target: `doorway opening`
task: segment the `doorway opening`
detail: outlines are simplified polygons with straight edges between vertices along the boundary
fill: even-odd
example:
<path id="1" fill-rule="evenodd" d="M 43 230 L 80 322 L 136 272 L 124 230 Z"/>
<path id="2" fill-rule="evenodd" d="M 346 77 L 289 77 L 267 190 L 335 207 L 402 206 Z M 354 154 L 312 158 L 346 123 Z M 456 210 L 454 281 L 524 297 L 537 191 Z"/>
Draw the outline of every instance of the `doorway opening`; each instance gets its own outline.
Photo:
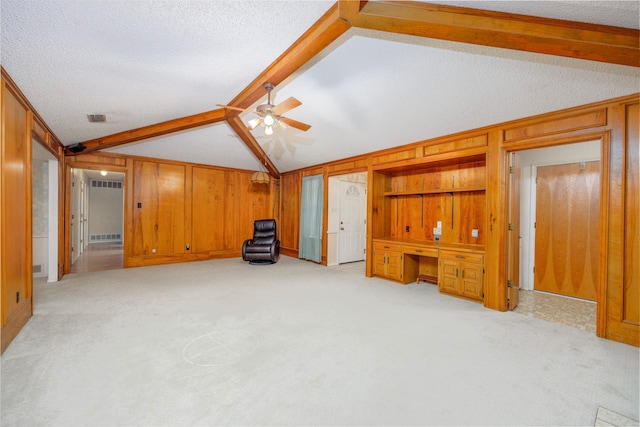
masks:
<path id="1" fill-rule="evenodd" d="M 557 146 L 518 151 L 511 154 L 517 158 L 513 163 L 519 165 L 519 174 L 519 191 L 509 191 L 511 211 L 519 211 L 516 225 L 517 240 L 510 244 L 510 254 L 520 252 L 517 260 L 510 260 L 510 265 L 517 269 L 511 276 L 519 288 L 519 303 L 513 311 L 531 316 L 575 327 L 595 333 L 596 325 L 599 235 L 601 184 L 602 141 L 600 139 Z"/>
<path id="2" fill-rule="evenodd" d="M 70 233 L 69 258 L 70 262 L 70 273 L 76 273 L 123 268 L 124 240 L 124 173 L 104 170 L 95 170 L 72 168 L 71 172 L 69 217 Z"/>
<path id="3" fill-rule="evenodd" d="M 327 236 L 327 266 L 333 266 L 351 263 L 363 263 L 366 256 L 366 219 L 367 197 L 367 171 L 342 175 L 329 176 L 328 201 Z"/>
<path id="4" fill-rule="evenodd" d="M 58 278 L 58 201 L 59 161 L 34 138 L 32 144 L 32 276 L 35 282 L 56 282 Z"/>

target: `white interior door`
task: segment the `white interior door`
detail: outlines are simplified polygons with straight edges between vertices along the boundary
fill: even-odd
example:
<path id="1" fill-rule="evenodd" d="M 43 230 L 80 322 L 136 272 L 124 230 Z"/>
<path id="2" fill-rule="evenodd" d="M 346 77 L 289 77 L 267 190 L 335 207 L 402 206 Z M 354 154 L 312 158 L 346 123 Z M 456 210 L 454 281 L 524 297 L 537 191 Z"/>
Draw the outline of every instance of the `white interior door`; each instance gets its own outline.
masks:
<path id="1" fill-rule="evenodd" d="M 83 201 L 82 213 L 83 225 L 83 251 L 87 249 L 90 240 L 89 237 L 89 225 L 88 220 L 90 216 L 89 213 L 89 205 L 90 187 L 88 181 L 83 181 L 83 186 L 84 194 L 82 199 Z"/>
<path id="2" fill-rule="evenodd" d="M 366 234 L 366 188 L 361 184 L 345 181 L 341 181 L 340 186 L 341 191 L 340 200 L 340 223 L 338 231 L 339 249 L 339 263 L 355 262 L 364 260 L 364 254 Z"/>
<path id="3" fill-rule="evenodd" d="M 80 208 L 79 207 L 79 200 L 78 181 L 76 175 L 77 173 L 75 169 L 71 171 L 71 181 L 70 201 L 71 215 L 70 219 L 71 243 L 69 250 L 71 263 L 72 264 L 76 261 L 79 255 L 78 244 L 79 244 L 78 221 Z"/>
<path id="4" fill-rule="evenodd" d="M 79 236 L 78 253 L 81 254 L 85 251 L 85 227 L 86 223 L 85 212 L 85 181 L 81 178 L 79 182 L 80 194 L 79 200 L 80 208 L 80 212 L 78 224 L 79 226 Z"/>

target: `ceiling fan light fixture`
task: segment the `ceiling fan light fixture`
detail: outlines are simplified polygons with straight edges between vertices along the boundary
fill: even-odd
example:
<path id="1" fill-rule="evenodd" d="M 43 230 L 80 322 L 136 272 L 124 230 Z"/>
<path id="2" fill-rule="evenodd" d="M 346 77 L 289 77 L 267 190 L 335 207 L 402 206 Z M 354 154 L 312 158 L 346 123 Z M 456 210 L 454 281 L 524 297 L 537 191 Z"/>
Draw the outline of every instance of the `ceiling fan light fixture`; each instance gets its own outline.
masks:
<path id="1" fill-rule="evenodd" d="M 265 127 L 265 134 L 268 135 L 272 135 L 273 133 L 273 127 L 268 125 L 266 126 Z"/>
<path id="2" fill-rule="evenodd" d="M 263 119 L 265 125 L 271 127 L 269 126 L 273 126 L 275 123 L 275 119 L 271 112 L 268 112 Z"/>

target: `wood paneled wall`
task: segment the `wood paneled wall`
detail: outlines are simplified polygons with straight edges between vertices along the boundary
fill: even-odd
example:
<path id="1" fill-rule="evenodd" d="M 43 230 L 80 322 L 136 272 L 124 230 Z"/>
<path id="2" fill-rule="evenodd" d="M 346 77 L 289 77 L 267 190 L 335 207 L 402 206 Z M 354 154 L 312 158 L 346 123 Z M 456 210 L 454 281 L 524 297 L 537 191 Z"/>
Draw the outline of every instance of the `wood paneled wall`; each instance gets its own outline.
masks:
<path id="1" fill-rule="evenodd" d="M 598 335 L 635 345 L 640 341 L 640 316 L 637 303 L 640 292 L 640 269 L 637 262 L 639 239 L 639 113 L 640 98 L 638 94 L 411 144 L 286 173 L 266 187 L 250 183 L 251 171 L 236 170 L 152 159 L 100 154 L 61 158 L 62 147 L 2 69 L 2 158 L 0 173 L 2 200 L 0 236 L 2 288 L 2 350 L 6 347 L 31 315 L 30 149 L 31 137 L 39 141 L 60 159 L 61 166 L 120 171 L 126 173 L 125 206 L 125 266 L 146 265 L 240 255 L 241 241 L 252 236 L 253 219 L 276 217 L 283 254 L 297 256 L 299 241 L 299 221 L 301 182 L 303 176 L 322 172 L 327 180 L 330 175 L 369 171 L 369 186 L 375 185 L 372 176 L 376 168 L 401 167 L 407 170 L 419 168 L 426 163 L 452 164 L 462 156 L 466 159 L 482 158 L 486 163 L 485 236 L 485 307 L 503 311 L 507 309 L 507 258 L 508 155 L 512 151 L 599 139 L 602 143 L 602 178 L 599 232 Z M 371 253 L 372 230 L 381 232 L 379 224 L 368 223 L 367 252 Z M 9 302 L 17 290 L 26 294 L 16 305 Z M 68 254 L 68 231 L 60 229 L 66 245 L 60 256 Z M 137 196 L 144 209 L 151 204 L 151 212 L 137 212 Z M 371 197 L 368 201 L 368 216 L 377 208 Z M 481 210 L 482 201 L 465 201 Z M 67 198 L 59 204 L 68 209 Z M 138 226 L 142 235 L 135 234 Z M 12 250 L 22 244 L 20 251 Z"/>
<path id="2" fill-rule="evenodd" d="M 62 161 L 62 147 L 6 72 L 2 68 L 1 91 L 1 121 L 2 135 L 1 139 L 0 182 L 1 201 L 0 212 L 0 267 L 1 287 L 0 318 L 1 322 L 0 353 L 4 351 L 32 315 L 32 207 L 31 202 L 32 144 L 34 140 L 41 144 L 57 158 Z M 57 269 L 60 276 L 62 264 L 62 254 L 60 251 L 58 266 L 49 266 Z M 62 215 L 59 215 L 59 239 L 62 235 Z M 62 205 L 62 193 L 59 193 L 59 204 Z"/>
<path id="3" fill-rule="evenodd" d="M 282 199 L 299 200 L 301 176 L 322 170 L 326 179 L 335 170 L 348 173 L 362 170 L 364 164 L 369 173 L 369 194 L 380 194 L 391 190 L 384 181 L 373 177 L 375 170 L 395 168 L 418 171 L 426 163 L 447 165 L 462 157 L 468 158 L 480 155 L 486 159 L 486 200 L 465 200 L 466 205 L 474 206 L 479 217 L 484 209 L 483 241 L 485 246 L 485 307 L 507 311 L 508 209 L 509 153 L 514 151 L 587 141 L 600 140 L 602 144 L 602 177 L 598 233 L 599 248 L 598 313 L 597 335 L 636 345 L 640 342 L 640 315 L 637 301 L 640 297 L 640 265 L 637 261 L 640 240 L 639 193 L 639 93 L 628 96 L 468 131 L 441 138 L 437 138 L 282 174 L 282 182 L 287 182 L 287 186 L 282 188 Z M 391 197 L 379 197 L 378 201 L 368 197 L 368 218 L 379 217 L 378 223 L 368 222 L 367 253 L 371 253 L 371 236 L 386 234 L 394 219 L 380 214 L 395 211 L 387 205 L 393 202 Z M 289 207 L 282 210 L 289 232 L 297 232 L 293 227 L 299 223 L 299 208 Z M 420 211 L 419 205 L 402 222 L 408 222 L 411 231 L 423 219 L 411 216 Z M 441 215 L 447 214 L 440 199 L 433 199 L 434 209 Z M 454 229 L 457 221 L 461 229 L 473 226 L 461 224 L 465 217 L 458 218 L 454 216 Z M 291 246 L 293 255 L 297 257 L 297 246 Z M 402 203 L 413 203 L 410 197 Z M 382 185 L 373 192 L 372 186 Z M 396 234 L 407 233 L 396 229 Z"/>
<path id="4" fill-rule="evenodd" d="M 605 220 L 602 225 L 604 241 L 601 247 L 601 259 L 600 266 L 602 277 L 598 303 L 598 334 L 604 337 L 638 346 L 640 342 L 640 265 L 638 261 L 640 252 L 640 104 L 637 99 L 620 102 L 610 108 L 611 126 L 608 165 L 608 180 L 604 194 L 609 200 L 603 207 Z"/>
<path id="5" fill-rule="evenodd" d="M 251 182 L 252 171 L 215 167 L 157 159 L 94 153 L 87 155 L 68 157 L 67 168 L 106 169 L 125 173 L 125 208 L 124 267 L 131 267 L 241 256 L 242 243 L 253 236 L 253 222 L 258 219 L 275 218 L 279 223 L 277 204 L 277 180 L 267 184 L 255 184 Z M 65 268 L 69 270 L 68 259 Z"/>
<path id="6" fill-rule="evenodd" d="M 29 112 L 26 105 L 21 102 L 20 97 L 7 86 L 3 84 L 2 91 L 2 122 L 3 126 L 2 145 L 2 279 L 2 342 L 4 350 L 6 338 L 17 333 L 15 329 L 19 330 L 32 315 L 31 291 L 32 287 L 31 260 L 31 251 L 30 192 L 31 176 L 30 157 L 31 145 L 29 135 Z"/>
<path id="7" fill-rule="evenodd" d="M 299 248 L 299 238 L 301 198 L 302 175 L 299 171 L 281 175 L 280 184 L 281 201 L 280 206 L 280 222 L 279 227 L 280 231 L 281 249 L 282 254 L 297 257 Z"/>

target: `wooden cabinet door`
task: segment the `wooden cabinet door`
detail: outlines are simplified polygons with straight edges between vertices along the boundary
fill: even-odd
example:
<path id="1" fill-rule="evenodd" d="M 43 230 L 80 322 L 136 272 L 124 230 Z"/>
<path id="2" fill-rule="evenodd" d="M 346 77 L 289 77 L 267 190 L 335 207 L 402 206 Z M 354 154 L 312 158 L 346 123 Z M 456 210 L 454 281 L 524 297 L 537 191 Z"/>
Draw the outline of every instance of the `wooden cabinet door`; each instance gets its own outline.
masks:
<path id="1" fill-rule="evenodd" d="M 403 279 L 403 269 L 402 252 L 390 251 L 387 254 L 387 277 L 393 280 L 402 281 Z"/>
<path id="2" fill-rule="evenodd" d="M 439 270 L 438 285 L 440 291 L 455 294 L 459 294 L 458 286 L 459 262 L 443 259 L 441 259 L 439 265 Z"/>
<path id="3" fill-rule="evenodd" d="M 162 255 L 179 254 L 185 252 L 185 238 L 184 234 L 185 224 L 184 206 L 185 202 L 185 166 L 143 161 L 134 161 L 133 247 L 133 255 Z"/>
<path id="4" fill-rule="evenodd" d="M 383 252 L 374 252 L 373 257 L 373 274 L 377 276 L 382 276 L 387 277 L 387 271 L 386 254 Z"/>
<path id="5" fill-rule="evenodd" d="M 482 254 L 446 251 L 440 251 L 439 258 L 439 270 L 438 285 L 440 291 L 472 299 L 479 300 L 483 300 L 483 281 L 484 271 Z"/>
<path id="6" fill-rule="evenodd" d="M 483 296 L 483 269 L 482 265 L 461 263 L 460 266 L 460 285 L 459 289 L 461 295 L 469 298 L 482 300 Z"/>

